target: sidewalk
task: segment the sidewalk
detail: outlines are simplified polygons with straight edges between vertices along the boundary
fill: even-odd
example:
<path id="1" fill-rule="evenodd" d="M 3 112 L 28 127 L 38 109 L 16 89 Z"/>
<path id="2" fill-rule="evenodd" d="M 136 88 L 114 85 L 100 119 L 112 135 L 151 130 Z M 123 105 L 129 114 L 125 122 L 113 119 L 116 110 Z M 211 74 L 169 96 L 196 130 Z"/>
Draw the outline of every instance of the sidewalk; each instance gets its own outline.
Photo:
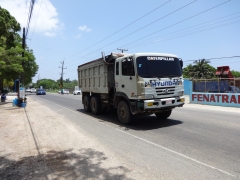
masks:
<path id="1" fill-rule="evenodd" d="M 86 132 L 47 107 L 35 101 L 29 96 L 26 108 L 12 107 L 12 101 L 16 96 L 8 96 L 6 102 L 0 104 L 0 175 L 1 179 L 76 179 L 150 179 L 141 173 L 139 169 L 135 164 L 131 164 L 107 149 L 103 145 L 98 143 L 94 138 L 89 136 Z"/>

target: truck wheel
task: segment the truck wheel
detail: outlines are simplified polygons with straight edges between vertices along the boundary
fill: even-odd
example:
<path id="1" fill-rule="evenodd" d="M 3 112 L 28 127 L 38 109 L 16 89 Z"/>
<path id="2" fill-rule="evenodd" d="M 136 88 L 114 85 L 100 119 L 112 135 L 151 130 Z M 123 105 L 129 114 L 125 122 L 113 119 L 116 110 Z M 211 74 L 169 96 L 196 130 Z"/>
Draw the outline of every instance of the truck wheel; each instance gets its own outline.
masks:
<path id="1" fill-rule="evenodd" d="M 133 116 L 130 110 L 129 106 L 126 101 L 123 100 L 118 103 L 117 112 L 119 121 L 124 124 L 130 124 L 132 122 L 133 118 Z"/>
<path id="2" fill-rule="evenodd" d="M 84 96 L 83 101 L 83 105 L 86 112 L 90 112 L 91 111 L 90 104 L 90 97 L 88 96 Z"/>
<path id="3" fill-rule="evenodd" d="M 169 111 L 165 111 L 156 113 L 154 114 L 156 115 L 158 119 L 167 119 L 171 114 L 172 110 L 167 110 Z"/>
<path id="4" fill-rule="evenodd" d="M 101 102 L 99 97 L 95 96 L 94 96 L 91 98 L 90 105 L 92 113 L 96 115 L 101 113 L 102 111 L 102 107 Z"/>
<path id="5" fill-rule="evenodd" d="M 79 91 L 77 94 L 78 95 L 80 95 Z"/>

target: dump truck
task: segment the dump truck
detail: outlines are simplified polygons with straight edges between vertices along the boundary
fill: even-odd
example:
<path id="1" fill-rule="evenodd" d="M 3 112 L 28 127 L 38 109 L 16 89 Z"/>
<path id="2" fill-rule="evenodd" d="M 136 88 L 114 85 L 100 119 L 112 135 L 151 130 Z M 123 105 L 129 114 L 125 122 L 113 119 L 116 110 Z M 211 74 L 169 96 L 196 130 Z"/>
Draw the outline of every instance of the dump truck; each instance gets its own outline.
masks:
<path id="1" fill-rule="evenodd" d="M 101 58 L 82 64 L 78 66 L 78 77 L 79 85 L 82 91 L 82 101 L 85 111 L 90 112 L 96 115 L 101 113 L 108 109 L 116 109 L 119 121 L 124 124 L 130 124 L 135 116 L 139 116 L 155 114 L 158 119 L 167 119 L 171 114 L 172 110 L 176 107 L 183 107 L 185 100 L 182 73 L 183 61 L 175 55 L 162 53 L 136 53 L 134 54 L 112 53 L 106 56 L 103 52 Z"/>

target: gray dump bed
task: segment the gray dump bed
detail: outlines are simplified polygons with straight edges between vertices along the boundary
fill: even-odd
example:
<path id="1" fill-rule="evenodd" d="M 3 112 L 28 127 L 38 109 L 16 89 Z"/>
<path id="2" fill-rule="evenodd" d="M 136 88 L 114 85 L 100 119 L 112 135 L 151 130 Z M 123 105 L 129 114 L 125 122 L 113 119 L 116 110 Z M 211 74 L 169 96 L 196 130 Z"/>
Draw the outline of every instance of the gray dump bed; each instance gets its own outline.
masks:
<path id="1" fill-rule="evenodd" d="M 78 67 L 78 77 L 79 85 L 82 91 L 82 92 L 101 93 L 108 93 L 107 77 L 108 73 L 107 68 L 108 68 L 105 62 L 102 58 L 95 60 L 84 64 L 79 66 Z"/>

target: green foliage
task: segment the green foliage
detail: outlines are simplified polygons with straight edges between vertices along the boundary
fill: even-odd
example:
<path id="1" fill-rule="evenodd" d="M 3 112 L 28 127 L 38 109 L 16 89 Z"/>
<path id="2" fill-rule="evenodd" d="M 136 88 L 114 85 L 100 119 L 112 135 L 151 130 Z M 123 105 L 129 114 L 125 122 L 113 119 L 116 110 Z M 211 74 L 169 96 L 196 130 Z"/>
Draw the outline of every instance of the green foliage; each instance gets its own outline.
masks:
<path id="1" fill-rule="evenodd" d="M 69 83 L 63 83 L 63 87 L 67 89 L 70 89 L 76 87 L 74 86 L 78 86 L 78 81 L 76 80 L 74 80 Z"/>
<path id="2" fill-rule="evenodd" d="M 12 81 L 19 78 L 20 73 L 24 73 L 24 84 L 28 84 L 32 81 L 32 77 L 35 76 L 36 73 L 38 69 L 38 65 L 36 64 L 34 54 L 33 56 L 33 51 L 26 48 L 26 51 L 24 53 L 24 59 L 22 56 L 23 51 L 22 44 L 22 40 L 20 36 L 17 32 L 21 30 L 20 24 L 18 23 L 14 17 L 10 15 L 10 14 L 7 10 L 0 7 L 0 89 L 4 88 L 3 87 L 3 82 L 4 80 L 8 81 Z"/>
<path id="3" fill-rule="evenodd" d="M 9 12 L 5 9 L 0 7 L 0 46 L 3 47 L 3 44 L 6 48 L 7 49 L 11 49 L 9 48 L 15 47 L 15 39 L 19 36 L 16 32 L 20 31 L 21 29 L 20 25 L 13 16 L 11 16 Z"/>
<path id="4" fill-rule="evenodd" d="M 59 88 L 59 84 L 55 81 L 51 79 L 40 79 L 42 80 L 38 80 L 36 85 L 38 89 L 41 85 L 43 88 L 44 89 L 58 89 Z"/>
<path id="5" fill-rule="evenodd" d="M 68 78 L 64 81 L 62 82 L 68 83 L 72 82 L 70 80 L 70 78 Z"/>
<path id="6" fill-rule="evenodd" d="M 207 79 L 215 77 L 216 68 L 212 67 L 214 66 L 209 65 L 210 62 L 205 60 L 206 59 L 201 59 L 203 60 L 194 61 L 192 66 L 192 64 L 191 64 L 184 68 L 183 71 L 183 77 L 186 78 L 194 78 L 198 79 L 202 78 Z"/>
<path id="7" fill-rule="evenodd" d="M 33 54 L 33 51 L 28 49 L 25 52 L 24 59 L 25 57 L 24 66 L 23 64 L 24 70 L 24 83 L 27 84 L 31 83 L 32 81 L 32 77 L 34 77 L 35 76 L 37 72 L 39 67 L 38 66 L 36 63 L 35 58 Z"/>
<path id="8" fill-rule="evenodd" d="M 236 78 L 240 77 L 240 72 L 239 71 L 231 70 L 232 75 Z"/>
<path id="9" fill-rule="evenodd" d="M 51 79 L 40 79 L 42 80 L 38 80 L 35 86 L 37 88 L 39 88 L 41 86 L 45 89 L 60 89 L 60 80 L 55 81 Z M 68 89 L 72 89 L 76 86 L 78 86 L 78 81 L 76 80 L 71 81 L 68 79 L 69 80 L 67 84 L 64 80 L 63 87 L 63 88 Z"/>
<path id="10" fill-rule="evenodd" d="M 0 65 L 1 63 L 0 70 L 0 78 L 1 76 L 8 80 L 12 80 L 13 78 L 17 78 L 18 75 L 22 72 L 23 72 L 23 67 L 22 69 L 21 61 L 23 61 L 23 59 L 21 55 L 22 51 L 22 48 L 16 47 L 14 47 L 10 49 L 5 49 L 1 47 L 0 48 Z"/>
<path id="11" fill-rule="evenodd" d="M 191 78 L 191 75 L 190 75 L 193 70 L 193 68 L 192 64 L 190 64 L 184 68 L 183 69 L 183 77 L 186 78 Z"/>

